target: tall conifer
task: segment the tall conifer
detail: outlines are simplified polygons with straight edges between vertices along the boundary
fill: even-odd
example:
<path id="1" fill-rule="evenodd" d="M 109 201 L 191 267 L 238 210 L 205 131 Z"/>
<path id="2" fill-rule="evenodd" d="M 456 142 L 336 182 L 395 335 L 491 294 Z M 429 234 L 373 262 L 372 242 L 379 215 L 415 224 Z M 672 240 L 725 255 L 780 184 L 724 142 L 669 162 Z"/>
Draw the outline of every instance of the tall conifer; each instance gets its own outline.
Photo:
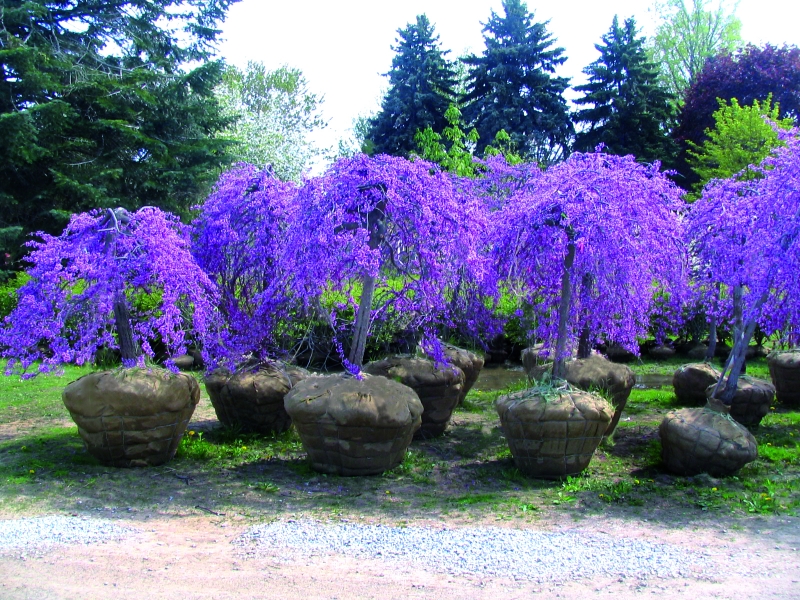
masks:
<path id="1" fill-rule="evenodd" d="M 374 145 L 374 152 L 402 156 L 407 156 L 416 150 L 415 133 L 429 126 L 440 132 L 447 124 L 444 114 L 453 100 L 456 81 L 455 71 L 446 58 L 448 51 L 441 50 L 434 27 L 424 14 L 418 16 L 415 23 L 398 30 L 397 45 L 392 47 L 396 54 L 392 61 L 392 68 L 386 75 L 389 79 L 390 87 L 382 103 L 381 111 L 371 120 L 368 138 Z"/>
<path id="2" fill-rule="evenodd" d="M 512 142 L 526 155 L 541 162 L 551 162 L 563 156 L 568 146 L 573 130 L 563 93 L 568 86 L 568 79 L 555 76 L 555 69 L 566 60 L 563 48 L 553 46 L 555 41 L 546 28 L 547 23 L 534 23 L 534 16 L 520 0 L 503 0 L 504 16 L 492 12 L 489 20 L 484 27 L 485 50 L 481 56 L 470 55 L 464 59 L 469 68 L 467 90 L 463 98 L 465 121 L 480 132 L 476 153 L 482 154 L 501 129 L 510 135 Z"/>
<path id="3" fill-rule="evenodd" d="M 645 48 L 645 39 L 637 36 L 634 18 L 626 19 L 621 28 L 615 15 L 610 31 L 602 37 L 602 43 L 595 46 L 602 56 L 583 71 L 590 78 L 588 83 L 575 87 L 576 91 L 583 92 L 584 96 L 575 100 L 575 105 L 588 107 L 575 113 L 575 123 L 584 123 L 587 127 L 576 135 L 574 148 L 579 151 L 591 151 L 600 143 L 605 144 L 607 152 L 619 155 L 631 154 L 641 161 L 650 162 L 657 159 L 669 163 L 676 150 L 674 143 L 669 137 L 669 124 L 673 117 L 671 96 L 659 83 L 657 64 L 651 61 Z"/>

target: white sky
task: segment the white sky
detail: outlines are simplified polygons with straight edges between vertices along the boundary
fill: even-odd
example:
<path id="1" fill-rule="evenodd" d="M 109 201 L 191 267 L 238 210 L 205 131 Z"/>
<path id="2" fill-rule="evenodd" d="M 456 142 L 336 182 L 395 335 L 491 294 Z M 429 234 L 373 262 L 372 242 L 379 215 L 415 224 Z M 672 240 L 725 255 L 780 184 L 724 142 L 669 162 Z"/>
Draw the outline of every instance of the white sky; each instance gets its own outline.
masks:
<path id="1" fill-rule="evenodd" d="M 230 8 L 223 30 L 220 53 L 228 62 L 242 68 L 248 60 L 261 61 L 271 70 L 283 65 L 301 69 L 312 91 L 325 96 L 321 111 L 330 124 L 316 141 L 323 146 L 335 146 L 337 140 L 348 136 L 354 118 L 376 112 L 388 80 L 381 75 L 390 70 L 397 30 L 416 20 L 416 15 L 426 13 L 439 36 L 442 49 L 451 51 L 449 58 L 453 59 L 467 52 L 479 54 L 483 51 L 482 24 L 488 21 L 491 9 L 502 15 L 501 0 L 242 0 Z M 644 35 L 653 30 L 652 0 L 527 0 L 536 21 L 550 21 L 548 28 L 568 59 L 558 74 L 572 78 L 573 86 L 582 82 L 582 69 L 599 57 L 594 46 L 608 30 L 616 13 L 621 20 L 633 16 Z M 800 45 L 800 0 L 740 0 L 736 13 L 742 22 L 742 36 L 746 42 Z"/>

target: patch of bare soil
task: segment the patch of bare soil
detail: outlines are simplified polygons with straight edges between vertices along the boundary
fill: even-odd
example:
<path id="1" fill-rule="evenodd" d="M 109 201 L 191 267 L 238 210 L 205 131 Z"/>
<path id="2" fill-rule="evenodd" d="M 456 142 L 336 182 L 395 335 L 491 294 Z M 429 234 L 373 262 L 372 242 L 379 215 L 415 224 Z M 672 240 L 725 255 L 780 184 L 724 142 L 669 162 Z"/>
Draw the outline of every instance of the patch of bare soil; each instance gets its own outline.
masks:
<path id="1" fill-rule="evenodd" d="M 667 543 L 705 554 L 716 567 L 714 575 L 703 579 L 608 578 L 588 580 L 581 577 L 581 565 L 575 564 L 575 577 L 569 582 L 544 584 L 510 579 L 454 576 L 393 560 L 367 560 L 335 555 L 288 562 L 277 553 L 261 552 L 254 555 L 232 543 L 250 524 L 238 516 L 163 516 L 117 523 L 137 529 L 138 533 L 121 541 L 84 546 L 55 547 L 38 555 L 19 553 L 0 556 L 0 597 L 8 600 L 36 598 L 195 599 L 261 598 L 312 599 L 378 598 L 382 599 L 435 598 L 452 599 L 477 598 L 580 598 L 610 596 L 616 598 L 651 597 L 672 598 L 800 598 L 800 519 L 783 517 L 756 518 L 745 523 L 722 519 L 715 528 L 691 526 L 666 527 L 647 522 L 609 518 L 576 522 L 564 516 L 555 521 L 525 526 L 555 532 L 572 530 Z"/>

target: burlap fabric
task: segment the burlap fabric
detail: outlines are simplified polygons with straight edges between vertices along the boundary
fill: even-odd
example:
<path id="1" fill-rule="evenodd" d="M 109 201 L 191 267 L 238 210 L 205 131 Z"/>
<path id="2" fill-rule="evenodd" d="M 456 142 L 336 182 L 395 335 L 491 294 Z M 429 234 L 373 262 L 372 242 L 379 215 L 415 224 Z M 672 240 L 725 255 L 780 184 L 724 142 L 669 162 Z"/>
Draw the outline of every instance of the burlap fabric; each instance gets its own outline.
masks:
<path id="1" fill-rule="evenodd" d="M 635 354 L 624 348 L 620 344 L 612 343 L 607 346 L 605 350 L 605 354 L 608 358 L 610 360 L 616 363 L 626 363 L 634 361 L 637 358 Z"/>
<path id="2" fill-rule="evenodd" d="M 418 438 L 427 439 L 441 435 L 445 432 L 453 411 L 460 400 L 465 378 L 464 372 L 456 366 L 437 368 L 432 360 L 409 356 L 394 356 L 364 365 L 363 372 L 375 375 L 379 375 L 399 382 L 413 389 L 417 394 L 423 407 L 421 426 L 414 436 Z"/>
<path id="3" fill-rule="evenodd" d="M 484 365 L 484 359 L 476 354 L 467 350 L 456 347 L 448 344 L 444 348 L 444 353 L 449 362 L 463 371 L 464 375 L 464 382 L 458 402 L 458 405 L 460 405 L 479 377 L 480 372 Z"/>
<path id="4" fill-rule="evenodd" d="M 587 467 L 611 420 L 613 411 L 609 403 L 599 396 L 579 390 L 551 391 L 544 393 L 534 388 L 499 397 L 496 406 L 505 436 L 517 467 L 524 473 L 538 478 L 559 478 L 579 473 Z"/>
<path id="5" fill-rule="evenodd" d="M 663 345 L 659 345 L 652 348 L 648 351 L 648 355 L 655 360 L 665 360 L 673 357 L 677 353 L 674 349 L 668 346 Z"/>
<path id="6" fill-rule="evenodd" d="M 522 350 L 521 359 L 524 369 L 528 377 L 532 381 L 540 381 L 548 374 L 552 372 L 553 364 L 552 358 L 546 356 L 542 345 L 538 344 Z"/>
<path id="7" fill-rule="evenodd" d="M 701 408 L 688 408 L 668 413 L 659 427 L 662 449 L 662 460 L 666 469 L 675 474 L 689 476 L 705 472 L 713 476 L 722 476 L 734 473 L 757 457 L 757 443 L 752 434 L 743 426 L 731 418 L 719 401 L 711 400 L 708 406 Z"/>
<path id="8" fill-rule="evenodd" d="M 612 436 L 635 383 L 635 375 L 631 369 L 625 365 L 612 362 L 598 355 L 593 355 L 587 358 L 570 361 L 566 364 L 566 380 L 575 387 L 587 391 L 601 391 L 610 397 L 614 412 L 612 419 L 605 433 L 606 436 Z"/>
<path id="9" fill-rule="evenodd" d="M 742 376 L 738 379 L 736 392 L 729 408 L 730 416 L 743 425 L 748 426 L 757 426 L 768 412 L 775 396 L 775 388 L 770 382 L 746 376 Z M 706 393 L 707 397 L 711 396 L 716 384 L 707 387 Z"/>
<path id="10" fill-rule="evenodd" d="M 173 457 L 200 397 L 200 388 L 194 377 L 181 373 L 176 374 L 159 368 L 152 370 L 135 368 L 91 373 L 67 385 L 62 394 L 63 402 L 76 424 L 89 453 L 105 465 L 118 467 L 153 466 L 165 463 Z"/>
<path id="11" fill-rule="evenodd" d="M 709 386 L 716 383 L 722 373 L 709 363 L 692 363 L 681 366 L 673 375 L 673 384 L 675 395 L 680 403 L 692 406 L 702 406 L 706 403 L 707 397 L 706 391 Z"/>
<path id="12" fill-rule="evenodd" d="M 768 355 L 767 360 L 771 379 L 776 389 L 777 400 L 786 407 L 800 408 L 800 350 L 783 352 L 773 352 Z"/>
<path id="13" fill-rule="evenodd" d="M 275 362 L 261 362 L 243 366 L 233 372 L 225 368 L 217 369 L 204 378 L 205 386 L 219 421 L 227 427 L 237 427 L 246 432 L 269 433 L 285 431 L 291 425 L 291 420 L 284 407 L 284 397 L 294 385 L 308 376 L 308 371 L 299 367 Z"/>
<path id="14" fill-rule="evenodd" d="M 284 398 L 286 411 L 291 417 L 314 469 L 323 473 L 350 476 L 379 474 L 396 466 L 402 461 L 415 431 L 419 429 L 423 407 L 416 393 L 410 388 L 388 378 L 364 374 L 362 380 L 343 375 L 311 376 L 298 383 Z"/>
<path id="15" fill-rule="evenodd" d="M 703 344 L 698 344 L 689 349 L 685 356 L 693 360 L 704 360 L 708 351 L 707 345 Z"/>

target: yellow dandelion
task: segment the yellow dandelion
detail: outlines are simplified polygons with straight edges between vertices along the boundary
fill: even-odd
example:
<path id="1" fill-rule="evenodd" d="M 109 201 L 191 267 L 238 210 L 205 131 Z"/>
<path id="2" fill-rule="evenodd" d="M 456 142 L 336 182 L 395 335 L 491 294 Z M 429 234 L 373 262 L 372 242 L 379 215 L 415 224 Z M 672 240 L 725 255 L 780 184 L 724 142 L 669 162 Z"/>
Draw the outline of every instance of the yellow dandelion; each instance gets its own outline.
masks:
<path id="1" fill-rule="evenodd" d="M 30 470 L 29 471 L 30 474 L 34 474 L 35 472 L 36 471 L 32 469 Z"/>
<path id="2" fill-rule="evenodd" d="M 194 436 L 196 432 L 194 430 L 190 430 L 189 432 L 188 430 L 188 435 L 190 436 Z"/>

